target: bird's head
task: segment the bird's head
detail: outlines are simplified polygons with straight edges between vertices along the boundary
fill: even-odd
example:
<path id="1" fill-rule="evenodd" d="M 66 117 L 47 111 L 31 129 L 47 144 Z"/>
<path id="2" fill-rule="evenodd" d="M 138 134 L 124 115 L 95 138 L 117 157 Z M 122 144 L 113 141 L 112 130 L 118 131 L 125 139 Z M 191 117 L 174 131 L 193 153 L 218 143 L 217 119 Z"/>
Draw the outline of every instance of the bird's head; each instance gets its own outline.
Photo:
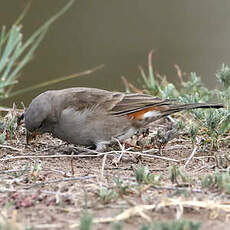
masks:
<path id="1" fill-rule="evenodd" d="M 24 115 L 24 121 L 27 133 L 26 134 L 26 138 L 28 144 L 36 135 L 48 132 L 46 122 L 49 115 L 50 113 L 51 115 L 52 106 L 51 104 L 49 95 L 47 93 L 43 93 L 35 98 L 31 103 L 26 111 Z"/>

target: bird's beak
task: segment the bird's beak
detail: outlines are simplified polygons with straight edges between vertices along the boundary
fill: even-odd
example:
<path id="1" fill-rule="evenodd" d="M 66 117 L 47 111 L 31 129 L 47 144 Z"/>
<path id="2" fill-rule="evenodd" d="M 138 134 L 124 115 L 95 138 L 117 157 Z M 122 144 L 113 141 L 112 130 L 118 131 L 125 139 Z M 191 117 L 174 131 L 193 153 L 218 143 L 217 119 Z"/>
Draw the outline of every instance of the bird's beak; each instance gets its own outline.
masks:
<path id="1" fill-rule="evenodd" d="M 17 116 L 17 124 L 18 126 L 24 123 L 24 121 L 25 113 L 23 113 Z"/>
<path id="2" fill-rule="evenodd" d="M 31 131 L 26 130 L 26 144 L 29 144 L 32 140 L 36 138 L 36 137 L 39 133 L 35 131 L 33 132 L 29 132 Z"/>

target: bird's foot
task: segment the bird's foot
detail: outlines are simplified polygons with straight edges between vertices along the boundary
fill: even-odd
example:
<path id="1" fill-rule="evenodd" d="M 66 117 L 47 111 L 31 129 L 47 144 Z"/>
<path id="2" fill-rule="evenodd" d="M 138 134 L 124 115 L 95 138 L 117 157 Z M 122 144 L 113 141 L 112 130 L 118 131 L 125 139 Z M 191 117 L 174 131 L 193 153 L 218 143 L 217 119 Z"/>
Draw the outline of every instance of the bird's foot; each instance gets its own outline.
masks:
<path id="1" fill-rule="evenodd" d="M 70 146 L 65 147 L 63 151 L 63 154 L 70 155 L 82 155 L 95 154 L 95 148 L 93 145 L 91 148 L 91 146 L 88 148 L 80 146 L 68 145 Z"/>

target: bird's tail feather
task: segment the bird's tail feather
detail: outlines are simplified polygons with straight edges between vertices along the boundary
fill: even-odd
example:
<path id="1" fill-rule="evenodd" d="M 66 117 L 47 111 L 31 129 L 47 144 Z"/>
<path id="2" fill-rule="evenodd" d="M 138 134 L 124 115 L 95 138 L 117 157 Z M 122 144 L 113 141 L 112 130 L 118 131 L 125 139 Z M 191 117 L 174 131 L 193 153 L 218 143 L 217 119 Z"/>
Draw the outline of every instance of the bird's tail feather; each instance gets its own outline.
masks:
<path id="1" fill-rule="evenodd" d="M 166 116 L 180 111 L 185 110 L 195 109 L 202 108 L 206 109 L 215 108 L 215 109 L 224 108 L 224 105 L 222 104 L 216 104 L 200 103 L 193 103 L 189 104 L 175 105 L 169 106 L 171 107 L 164 111 L 165 113 L 164 115 Z"/>

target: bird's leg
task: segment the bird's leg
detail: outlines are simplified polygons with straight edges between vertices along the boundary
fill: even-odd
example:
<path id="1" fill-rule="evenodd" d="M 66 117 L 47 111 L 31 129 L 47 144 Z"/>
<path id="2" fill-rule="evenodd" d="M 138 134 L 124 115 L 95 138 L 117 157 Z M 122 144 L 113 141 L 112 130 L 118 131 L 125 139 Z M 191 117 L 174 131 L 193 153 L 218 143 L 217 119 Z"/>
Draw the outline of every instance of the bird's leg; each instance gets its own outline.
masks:
<path id="1" fill-rule="evenodd" d="M 106 149 L 106 145 L 110 144 L 112 142 L 110 141 L 101 141 L 97 143 L 96 144 L 96 150 L 94 151 L 99 152 L 104 152 Z"/>
<path id="2" fill-rule="evenodd" d="M 146 137 L 149 135 L 149 128 L 142 128 L 138 130 L 137 131 L 135 134 L 136 135 L 138 140 Z"/>
<path id="3" fill-rule="evenodd" d="M 84 154 L 95 154 L 95 152 L 96 146 L 90 146 L 89 148 L 85 147 L 77 146 L 68 146 L 63 152 L 65 153 L 63 154 L 71 155 L 71 154 L 75 155 Z"/>

